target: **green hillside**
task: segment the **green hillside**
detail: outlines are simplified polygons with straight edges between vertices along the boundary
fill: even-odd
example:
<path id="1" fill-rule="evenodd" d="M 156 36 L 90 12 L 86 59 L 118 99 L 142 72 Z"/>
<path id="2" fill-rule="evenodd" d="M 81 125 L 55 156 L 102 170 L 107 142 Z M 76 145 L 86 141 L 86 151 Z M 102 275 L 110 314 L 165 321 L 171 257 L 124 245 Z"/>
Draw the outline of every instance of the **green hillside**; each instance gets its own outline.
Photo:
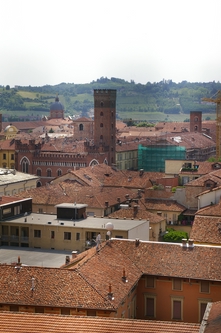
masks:
<path id="1" fill-rule="evenodd" d="M 44 115 L 49 115 L 50 105 L 54 100 L 57 93 L 61 102 L 64 106 L 66 116 L 80 115 L 81 116 L 93 116 L 93 89 L 117 89 L 117 117 L 122 120 L 131 119 L 141 121 L 150 121 L 154 122 L 161 121 L 188 121 L 189 117 L 189 112 L 195 110 L 203 112 L 203 119 L 215 119 L 216 105 L 212 103 L 201 102 L 203 97 L 210 97 L 217 93 L 221 88 L 220 82 L 192 83 L 185 81 L 179 83 L 175 83 L 170 80 L 155 83 L 137 84 L 133 81 L 129 82 L 122 79 L 114 78 L 109 79 L 104 77 L 86 84 L 62 83 L 54 86 L 46 85 L 41 87 L 23 86 L 17 86 L 16 88 L 4 87 L 0 87 L 0 111 L 3 116 L 3 120 L 13 121 L 30 120 L 40 119 Z"/>

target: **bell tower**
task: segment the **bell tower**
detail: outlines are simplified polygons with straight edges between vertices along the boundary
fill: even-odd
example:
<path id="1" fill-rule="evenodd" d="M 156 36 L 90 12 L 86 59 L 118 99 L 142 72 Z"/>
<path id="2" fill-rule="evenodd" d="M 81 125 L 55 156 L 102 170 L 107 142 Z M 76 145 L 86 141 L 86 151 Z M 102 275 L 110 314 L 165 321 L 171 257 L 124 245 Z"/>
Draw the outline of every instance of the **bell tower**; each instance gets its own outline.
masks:
<path id="1" fill-rule="evenodd" d="M 115 164 L 115 158 L 116 152 L 115 154 L 116 136 L 116 90 L 112 89 L 95 89 L 94 92 L 94 142 L 95 146 L 99 147 L 100 151 L 108 152 L 108 165 Z"/>
<path id="2" fill-rule="evenodd" d="M 196 132 L 201 133 L 202 131 L 202 112 L 200 111 L 190 111 L 190 132 Z"/>

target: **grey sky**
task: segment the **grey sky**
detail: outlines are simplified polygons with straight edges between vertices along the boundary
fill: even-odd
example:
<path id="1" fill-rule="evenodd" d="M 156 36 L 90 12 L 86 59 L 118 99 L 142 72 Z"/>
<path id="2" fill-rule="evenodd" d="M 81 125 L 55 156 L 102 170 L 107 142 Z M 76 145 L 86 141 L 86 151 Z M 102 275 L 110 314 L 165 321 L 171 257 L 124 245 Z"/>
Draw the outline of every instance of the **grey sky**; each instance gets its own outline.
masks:
<path id="1" fill-rule="evenodd" d="M 0 41 L 1 45 L 0 60 L 0 85 L 26 85 L 39 86 L 47 84 L 55 85 L 63 82 L 86 83 L 101 77 L 118 77 L 129 81 L 133 80 L 137 83 L 156 82 L 166 79 L 171 79 L 175 82 L 186 80 L 192 82 L 221 81 L 221 47 L 220 43 L 221 27 L 220 21 L 221 5 L 221 0 L 114 0 L 109 1 L 99 0 L 6 0 L 2 0 L 0 14 Z"/>

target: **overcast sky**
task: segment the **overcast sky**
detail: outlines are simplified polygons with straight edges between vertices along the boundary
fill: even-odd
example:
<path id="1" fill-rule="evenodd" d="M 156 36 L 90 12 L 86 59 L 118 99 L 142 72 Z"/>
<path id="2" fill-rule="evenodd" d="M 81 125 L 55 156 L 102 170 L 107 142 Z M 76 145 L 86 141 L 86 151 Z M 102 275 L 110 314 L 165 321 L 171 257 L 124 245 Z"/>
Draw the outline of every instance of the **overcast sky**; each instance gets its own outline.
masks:
<path id="1" fill-rule="evenodd" d="M 171 79 L 175 82 L 186 80 L 190 82 L 221 81 L 221 0 L 121 0 L 62 0 L 2 0 L 0 10 L 0 85 L 22 85 L 41 86 L 47 84 L 54 85 L 62 82 L 71 83 L 88 83 L 103 76 L 108 78 L 115 77 L 124 79 L 128 81 L 133 80 L 137 83 L 158 82 L 164 79 Z"/>

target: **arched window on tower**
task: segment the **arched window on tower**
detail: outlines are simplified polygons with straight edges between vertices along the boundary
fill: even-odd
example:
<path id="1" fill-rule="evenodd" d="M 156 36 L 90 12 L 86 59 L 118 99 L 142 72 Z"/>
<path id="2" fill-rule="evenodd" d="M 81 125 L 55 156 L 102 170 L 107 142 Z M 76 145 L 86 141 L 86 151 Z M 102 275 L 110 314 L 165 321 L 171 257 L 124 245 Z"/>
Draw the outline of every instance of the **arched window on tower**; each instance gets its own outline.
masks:
<path id="1" fill-rule="evenodd" d="M 103 123 L 100 123 L 100 127 L 103 127 Z"/>
<path id="2" fill-rule="evenodd" d="M 101 101 L 100 104 L 101 107 L 105 106 L 104 105 L 103 101 Z"/>
<path id="3" fill-rule="evenodd" d="M 197 131 L 198 131 L 198 126 L 196 126 L 198 125 L 194 126 L 194 130 Z"/>
<path id="4" fill-rule="evenodd" d="M 23 158 L 22 162 L 21 167 L 23 173 L 29 173 L 28 170 L 29 172 L 28 168 L 29 170 L 28 165 L 29 167 L 29 163 L 27 159 L 28 158 Z"/>
<path id="5" fill-rule="evenodd" d="M 83 124 L 80 124 L 79 127 L 79 131 L 83 131 Z"/>
<path id="6" fill-rule="evenodd" d="M 198 122 L 198 117 L 195 117 L 194 120 L 196 122 Z"/>
<path id="7" fill-rule="evenodd" d="M 61 176 L 62 174 L 62 172 L 59 168 L 57 171 L 57 176 Z"/>
<path id="8" fill-rule="evenodd" d="M 51 169 L 47 169 L 47 177 L 51 177 L 52 174 Z"/>
<path id="9" fill-rule="evenodd" d="M 37 176 L 41 176 L 41 169 L 37 169 L 37 173 L 36 171 L 37 175 Z"/>
<path id="10" fill-rule="evenodd" d="M 100 116 L 103 116 L 103 111 L 101 111 L 100 114 Z"/>

